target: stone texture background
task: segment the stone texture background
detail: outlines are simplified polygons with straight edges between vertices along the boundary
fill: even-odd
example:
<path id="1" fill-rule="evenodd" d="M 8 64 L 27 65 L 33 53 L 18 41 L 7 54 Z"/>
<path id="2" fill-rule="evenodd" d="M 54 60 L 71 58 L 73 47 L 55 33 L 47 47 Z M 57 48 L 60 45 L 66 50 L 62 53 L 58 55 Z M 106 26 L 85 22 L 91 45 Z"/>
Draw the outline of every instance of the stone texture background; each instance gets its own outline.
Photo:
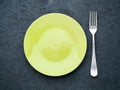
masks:
<path id="1" fill-rule="evenodd" d="M 0 90 L 120 90 L 120 0 L 0 0 Z M 47 13 L 51 13 L 52 12 L 57 12 L 66 14 L 72 17 L 78 21 L 82 26 L 87 36 L 88 43 L 88 47 L 86 55 L 82 64 L 73 72 L 65 76 L 54 78 L 56 77 L 51 77 L 45 76 L 39 73 L 32 68 L 27 61 L 24 55 L 23 48 L 23 41 L 25 33 L 29 25 L 37 18 Z M 98 12 L 98 31 L 96 35 L 96 47 L 97 59 L 99 71 L 99 76 L 96 78 L 91 78 L 89 74 L 89 71 L 91 59 L 91 35 L 89 32 L 88 27 L 89 11 L 91 10 L 97 10 Z"/>

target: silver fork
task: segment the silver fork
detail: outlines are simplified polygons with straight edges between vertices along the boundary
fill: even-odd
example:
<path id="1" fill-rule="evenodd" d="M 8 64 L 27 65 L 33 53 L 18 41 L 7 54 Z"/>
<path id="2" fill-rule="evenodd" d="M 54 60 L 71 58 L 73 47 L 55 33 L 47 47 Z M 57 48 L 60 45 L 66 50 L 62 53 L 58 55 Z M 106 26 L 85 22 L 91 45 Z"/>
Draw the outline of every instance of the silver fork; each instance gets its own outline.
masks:
<path id="1" fill-rule="evenodd" d="M 90 11 L 89 22 L 89 31 L 91 32 L 92 36 L 92 59 L 91 64 L 90 73 L 92 77 L 96 77 L 98 75 L 98 71 L 96 59 L 95 46 L 95 34 L 97 31 L 97 11 Z"/>

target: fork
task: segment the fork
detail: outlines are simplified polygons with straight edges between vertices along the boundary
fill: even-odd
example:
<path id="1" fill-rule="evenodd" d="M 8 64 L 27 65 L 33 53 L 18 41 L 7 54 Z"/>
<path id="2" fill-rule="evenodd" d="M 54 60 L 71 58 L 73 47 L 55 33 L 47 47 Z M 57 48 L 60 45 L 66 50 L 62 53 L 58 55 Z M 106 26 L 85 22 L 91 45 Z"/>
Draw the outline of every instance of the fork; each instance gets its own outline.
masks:
<path id="1" fill-rule="evenodd" d="M 90 75 L 93 77 L 99 76 L 98 75 L 98 71 L 96 59 L 95 46 L 95 34 L 97 31 L 97 11 L 90 11 L 89 20 L 89 30 L 92 35 L 92 58 L 90 71 Z"/>

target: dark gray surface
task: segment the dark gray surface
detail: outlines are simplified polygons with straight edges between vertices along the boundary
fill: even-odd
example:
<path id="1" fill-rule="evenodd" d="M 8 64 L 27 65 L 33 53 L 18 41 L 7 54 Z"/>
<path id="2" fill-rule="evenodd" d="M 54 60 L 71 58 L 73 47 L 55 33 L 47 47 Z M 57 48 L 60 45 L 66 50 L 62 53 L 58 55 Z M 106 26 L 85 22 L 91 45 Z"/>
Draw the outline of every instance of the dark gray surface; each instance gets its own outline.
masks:
<path id="1" fill-rule="evenodd" d="M 0 90 L 120 90 L 120 35 L 120 0 L 0 0 Z M 57 78 L 45 76 L 39 73 L 32 68 L 27 61 L 24 55 L 23 48 L 23 41 L 25 33 L 28 27 L 31 23 L 33 21 L 40 16 L 47 13 L 51 13 L 52 12 L 57 12 L 66 14 L 72 17 L 78 21 L 83 27 L 87 36 L 88 42 L 88 48 L 86 56 L 83 63 L 73 72 L 65 76 L 61 77 L 57 77 Z M 91 59 L 91 36 L 88 30 L 88 21 L 89 11 L 92 10 L 98 10 L 98 31 L 96 35 L 96 45 L 97 59 L 99 71 L 99 76 L 96 78 L 91 78 L 89 74 L 89 71 Z"/>

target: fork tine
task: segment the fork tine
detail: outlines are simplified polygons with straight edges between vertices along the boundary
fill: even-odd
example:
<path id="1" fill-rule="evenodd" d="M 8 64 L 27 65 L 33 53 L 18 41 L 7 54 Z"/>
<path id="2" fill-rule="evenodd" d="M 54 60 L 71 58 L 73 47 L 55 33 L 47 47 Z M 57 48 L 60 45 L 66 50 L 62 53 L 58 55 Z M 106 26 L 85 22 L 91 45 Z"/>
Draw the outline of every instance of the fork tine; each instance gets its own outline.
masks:
<path id="1" fill-rule="evenodd" d="M 91 24 L 91 12 L 90 10 L 89 21 L 89 27 Z"/>
<path id="2" fill-rule="evenodd" d="M 94 23 L 94 11 L 92 11 L 91 14 L 92 19 L 91 23 L 93 24 L 91 24 L 93 27 Z"/>
<path id="3" fill-rule="evenodd" d="M 95 25 L 94 24 L 94 13 L 95 12 L 91 11 L 91 26 Z"/>
<path id="4" fill-rule="evenodd" d="M 89 26 L 93 25 L 93 20 L 92 11 L 90 11 L 89 20 Z"/>
<path id="5" fill-rule="evenodd" d="M 96 13 L 96 18 L 95 16 L 96 20 L 96 27 L 97 25 L 97 10 Z"/>
<path id="6" fill-rule="evenodd" d="M 93 23 L 94 27 L 96 24 L 96 17 L 95 19 L 96 15 L 96 13 L 97 12 L 93 11 L 93 16 L 94 22 L 93 20 L 94 25 Z"/>
<path id="7" fill-rule="evenodd" d="M 97 11 L 94 11 L 94 26 L 97 26 Z"/>
<path id="8" fill-rule="evenodd" d="M 92 23 L 93 27 L 95 23 L 94 12 L 95 11 L 92 11 L 92 21 L 93 25 Z"/>
<path id="9" fill-rule="evenodd" d="M 90 11 L 89 20 L 89 26 L 97 26 L 97 11 Z"/>

